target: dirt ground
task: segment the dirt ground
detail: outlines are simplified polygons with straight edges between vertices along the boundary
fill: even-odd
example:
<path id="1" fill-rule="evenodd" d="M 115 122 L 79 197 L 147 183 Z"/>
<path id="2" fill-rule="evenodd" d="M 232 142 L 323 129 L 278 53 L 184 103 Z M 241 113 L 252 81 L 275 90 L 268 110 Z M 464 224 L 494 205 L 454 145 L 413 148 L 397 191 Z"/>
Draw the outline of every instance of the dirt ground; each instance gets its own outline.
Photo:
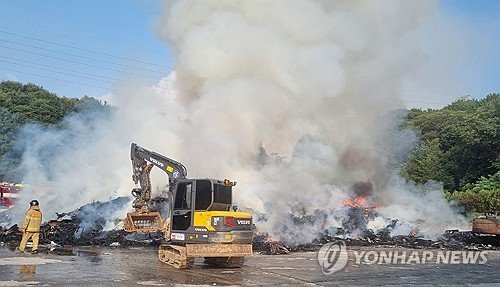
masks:
<path id="1" fill-rule="evenodd" d="M 500 251 L 488 251 L 488 263 L 482 265 L 474 264 L 428 264 L 420 265 L 356 264 L 352 251 L 363 251 L 377 250 L 376 247 L 357 247 L 349 248 L 349 261 L 344 269 L 332 275 L 324 275 L 319 268 L 315 252 L 295 253 L 288 255 L 256 255 L 247 259 L 244 267 L 239 269 L 228 269 L 214 268 L 204 264 L 202 259 L 196 261 L 196 266 L 191 270 L 178 270 L 168 267 L 157 260 L 155 248 L 110 248 L 82 247 L 64 251 L 55 251 L 35 255 L 27 254 L 22 255 L 15 252 L 11 248 L 1 247 L 0 252 L 0 286 L 190 286 L 194 285 L 215 286 L 219 285 L 280 286 L 331 286 L 335 285 L 358 286 L 500 286 Z M 412 251 L 412 249 L 389 248 L 396 251 Z"/>

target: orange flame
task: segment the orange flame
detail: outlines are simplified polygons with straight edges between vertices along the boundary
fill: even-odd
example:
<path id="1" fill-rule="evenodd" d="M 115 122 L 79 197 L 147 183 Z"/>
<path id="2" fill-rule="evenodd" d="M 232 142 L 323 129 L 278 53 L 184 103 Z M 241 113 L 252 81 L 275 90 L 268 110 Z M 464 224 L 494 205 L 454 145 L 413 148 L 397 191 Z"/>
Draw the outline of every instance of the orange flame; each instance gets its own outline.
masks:
<path id="1" fill-rule="evenodd" d="M 359 196 L 354 198 L 350 198 L 346 199 L 343 203 L 343 206 L 358 207 L 362 207 L 366 205 L 367 198 L 363 196 Z"/>

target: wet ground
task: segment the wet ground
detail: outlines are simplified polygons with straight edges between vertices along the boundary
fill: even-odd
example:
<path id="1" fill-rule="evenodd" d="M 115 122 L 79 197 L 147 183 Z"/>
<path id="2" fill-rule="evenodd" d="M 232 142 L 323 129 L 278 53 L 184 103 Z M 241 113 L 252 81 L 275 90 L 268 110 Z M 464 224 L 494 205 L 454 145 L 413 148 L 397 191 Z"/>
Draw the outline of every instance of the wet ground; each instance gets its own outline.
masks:
<path id="1" fill-rule="evenodd" d="M 247 259 L 244 267 L 239 269 L 228 269 L 214 268 L 206 265 L 199 259 L 193 270 L 177 270 L 160 263 L 156 257 L 156 250 L 152 248 L 76 248 L 71 250 L 33 255 L 29 254 L 21 255 L 6 247 L 0 247 L 0 286 L 179 286 L 202 285 L 208 286 L 235 285 L 267 286 L 272 285 L 291 286 L 331 286 L 335 285 L 356 286 L 415 286 L 454 286 L 458 285 L 473 286 L 500 286 L 500 251 L 488 251 L 488 260 L 486 264 L 457 264 L 453 265 L 441 264 L 406 265 L 372 264 L 356 264 L 352 251 L 362 251 L 377 250 L 376 247 L 354 247 L 349 250 L 349 261 L 344 269 L 332 275 L 324 275 L 321 271 L 314 252 L 306 253 L 293 253 L 289 255 L 256 255 Z M 386 248 L 384 250 L 403 251 L 412 251 L 412 249 L 394 248 Z"/>

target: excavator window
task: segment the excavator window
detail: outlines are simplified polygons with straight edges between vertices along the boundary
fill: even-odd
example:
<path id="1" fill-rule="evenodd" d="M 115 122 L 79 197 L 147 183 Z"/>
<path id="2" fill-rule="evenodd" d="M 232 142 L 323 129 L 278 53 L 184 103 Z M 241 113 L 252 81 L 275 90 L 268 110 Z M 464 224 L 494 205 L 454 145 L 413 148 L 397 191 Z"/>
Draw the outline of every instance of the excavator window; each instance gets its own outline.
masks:
<path id="1" fill-rule="evenodd" d="M 191 218 L 192 212 L 186 212 L 186 213 L 178 215 L 174 215 L 173 217 L 173 221 L 172 226 L 173 230 L 187 230 L 191 225 Z"/>
<path id="2" fill-rule="evenodd" d="M 189 182 L 178 183 L 177 190 L 175 196 L 175 198 L 174 209 L 187 210 L 191 209 L 192 195 L 192 184 L 193 183 Z"/>
<path id="3" fill-rule="evenodd" d="M 211 181 L 207 180 L 197 180 L 196 183 L 195 207 L 195 210 L 207 210 L 210 205 L 211 205 L 212 197 L 212 185 Z"/>
<path id="4" fill-rule="evenodd" d="M 228 204 L 231 205 L 232 199 L 232 190 L 231 186 L 224 185 L 220 184 L 214 184 L 214 203 L 224 204 Z"/>

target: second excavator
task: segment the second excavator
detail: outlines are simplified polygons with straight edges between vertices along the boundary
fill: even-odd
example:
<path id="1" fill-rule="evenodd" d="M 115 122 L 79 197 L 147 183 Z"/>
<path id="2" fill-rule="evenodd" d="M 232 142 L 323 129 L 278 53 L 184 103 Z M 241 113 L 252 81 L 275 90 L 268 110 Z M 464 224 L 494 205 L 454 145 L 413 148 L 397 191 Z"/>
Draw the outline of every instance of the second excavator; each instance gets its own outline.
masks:
<path id="1" fill-rule="evenodd" d="M 164 242 L 159 247 L 158 254 L 160 261 L 177 268 L 189 268 L 193 266 L 195 258 L 202 257 L 209 263 L 225 267 L 241 267 L 244 262 L 244 256 L 252 256 L 252 242 L 254 230 L 251 213 L 239 211 L 232 203 L 232 196 L 233 188 L 237 183 L 230 180 L 204 179 L 188 179 L 186 167 L 181 163 L 132 143 L 131 148 L 131 156 L 133 172 L 132 178 L 137 187 L 132 190 L 132 194 L 135 198 L 133 205 L 135 212 L 128 213 L 124 226 L 125 230 L 129 232 L 152 232 L 163 231 Z M 167 173 L 169 180 L 169 188 L 168 195 L 163 203 L 164 212 L 154 211 L 150 208 L 152 189 L 150 177 L 151 169 L 155 166 Z"/>

